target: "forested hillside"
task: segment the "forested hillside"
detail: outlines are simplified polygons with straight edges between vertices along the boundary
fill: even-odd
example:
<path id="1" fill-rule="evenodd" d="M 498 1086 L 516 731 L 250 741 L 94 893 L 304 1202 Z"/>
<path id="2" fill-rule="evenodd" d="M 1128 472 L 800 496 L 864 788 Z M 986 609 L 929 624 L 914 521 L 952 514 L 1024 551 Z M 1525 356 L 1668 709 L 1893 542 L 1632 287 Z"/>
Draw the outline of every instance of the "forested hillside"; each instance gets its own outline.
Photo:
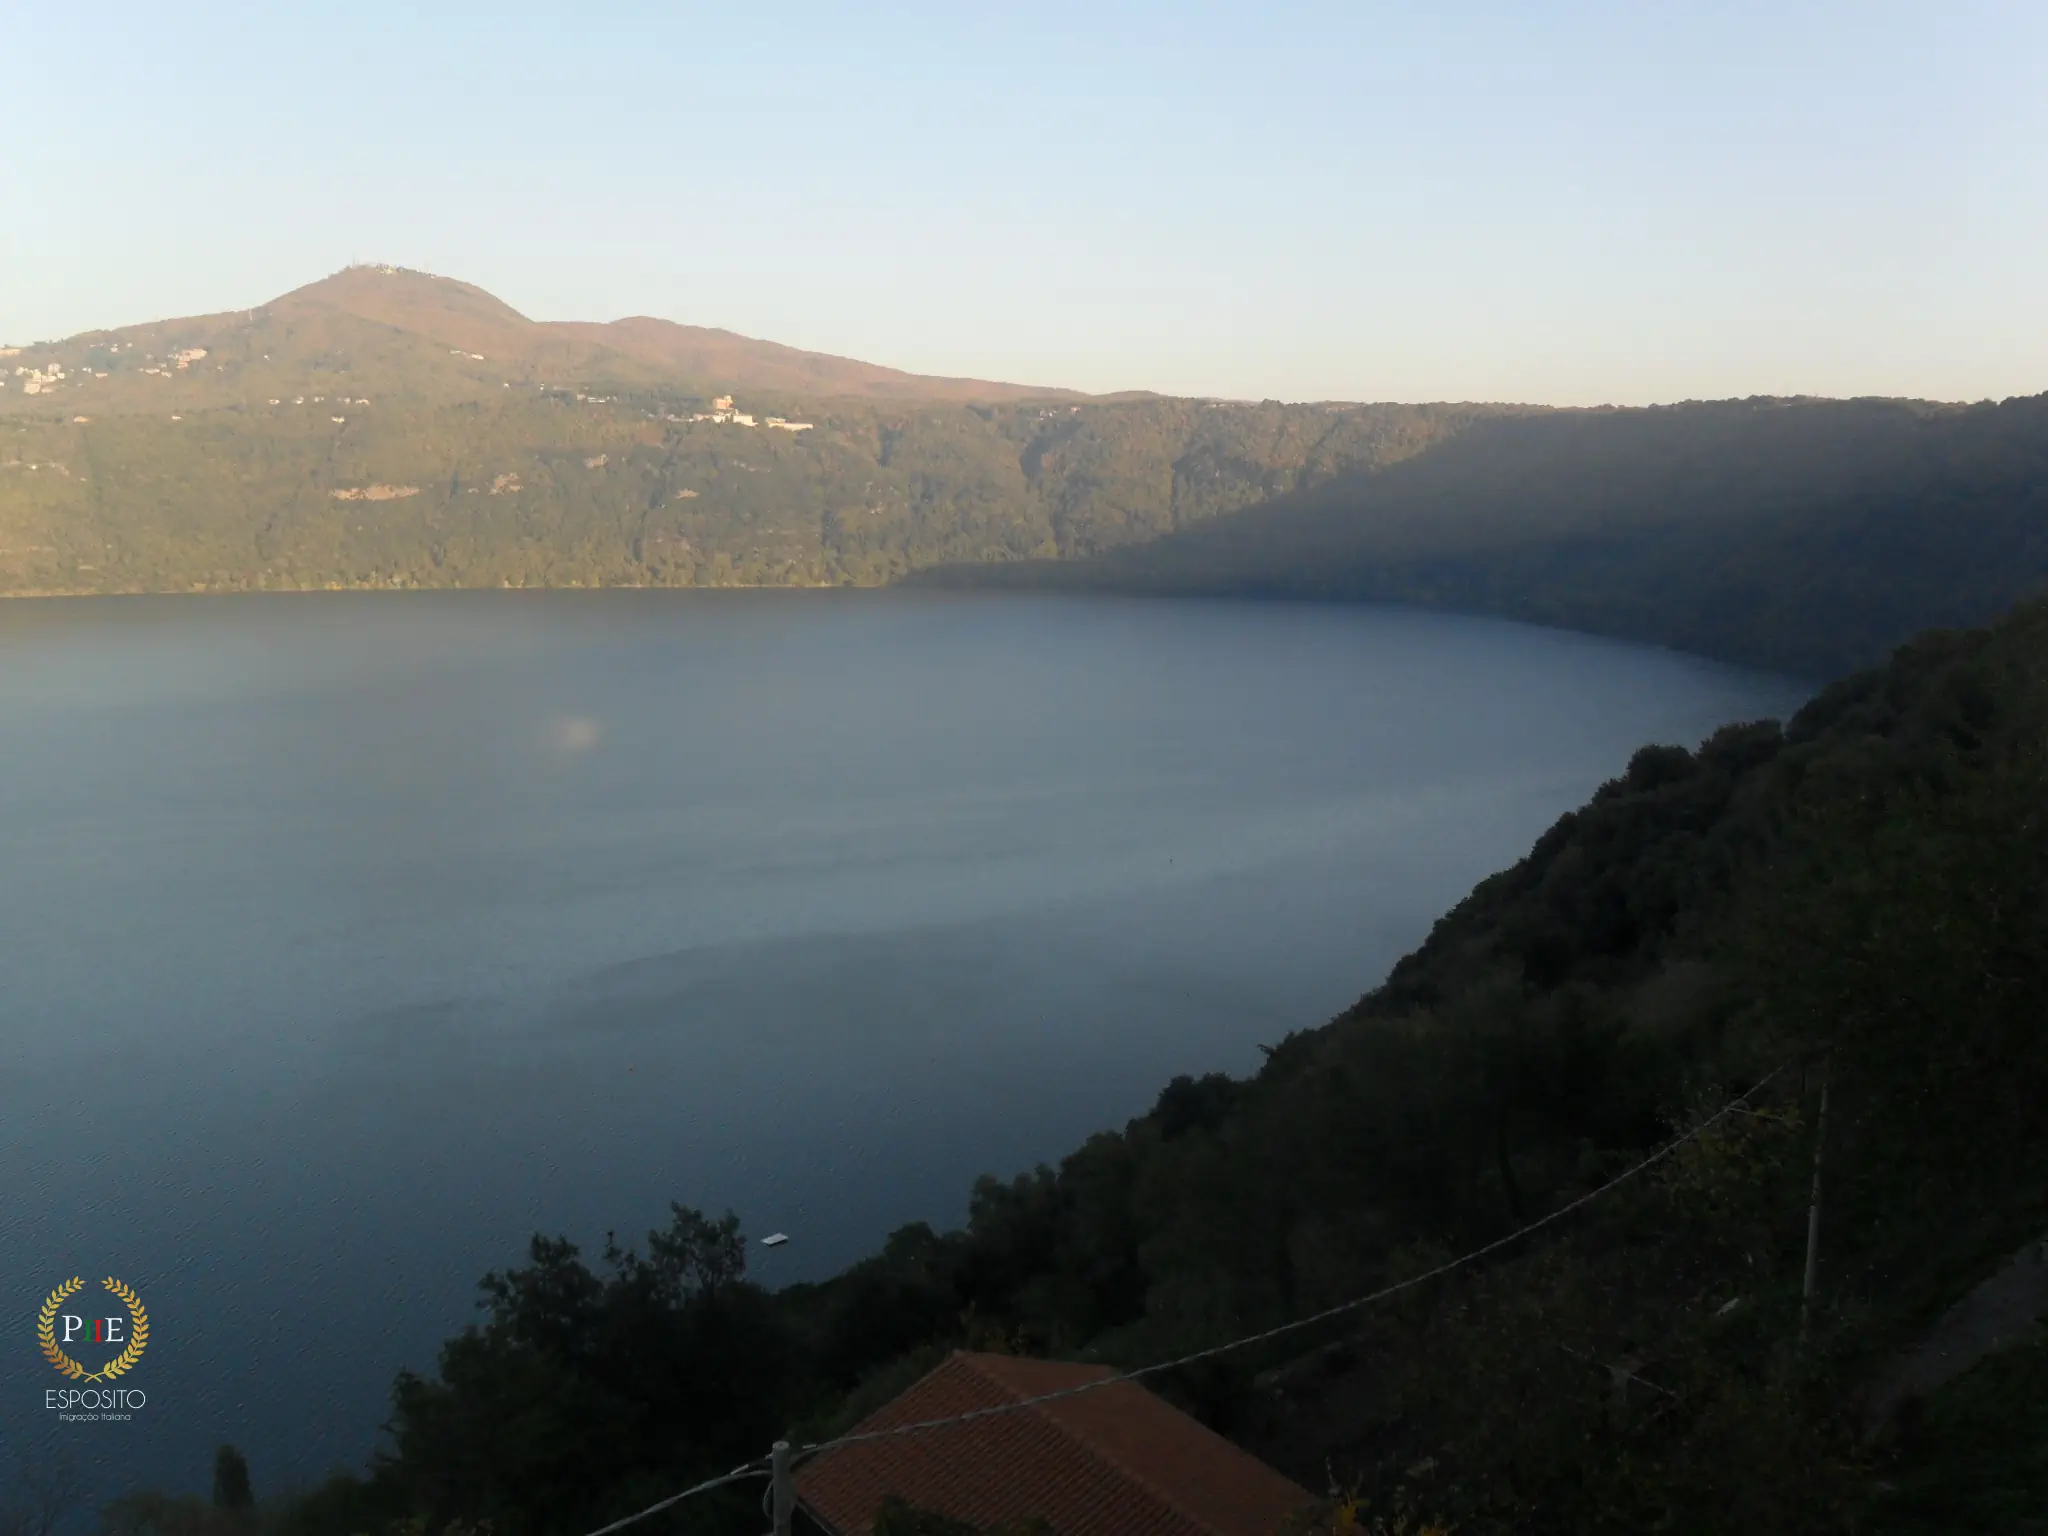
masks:
<path id="1" fill-rule="evenodd" d="M 0 594 L 418 587 L 876 585 L 933 562 L 1085 556 L 1397 460 L 1445 438 L 1485 411 L 1424 407 L 1259 406 L 1147 398 L 1093 400 L 1067 391 L 909 373 L 642 316 L 606 324 L 533 321 L 475 286 L 400 268 L 355 267 L 250 310 L 153 323 L 6 351 L 0 362 Z"/>
<path id="2" fill-rule="evenodd" d="M 134 414 L 55 421 L 0 417 L 0 593 L 293 590 L 341 587 L 876 585 L 937 561 L 1088 555 L 1402 457 L 1456 432 L 1476 412 L 1426 407 L 1232 406 L 1169 399 L 1061 406 L 804 402 L 764 394 L 740 401 L 761 425 L 701 419 L 704 401 L 657 392 L 605 397 L 525 390 L 470 401 L 344 403 L 333 397 L 167 415 Z M 771 415 L 810 423 L 808 431 L 776 430 Z"/>
<path id="3" fill-rule="evenodd" d="M 1820 678 L 1873 663 L 1920 628 L 1983 623 L 2048 582 L 2048 395 L 1963 408 L 1885 401 L 1728 401 L 1654 409 L 1528 413 L 1491 418 L 1384 473 L 1343 476 L 1142 545 L 1074 565 L 946 569 L 927 578 L 946 583 L 1413 602 L 1623 636 Z"/>
<path id="4" fill-rule="evenodd" d="M 360 266 L 251 310 L 96 333 L 18 350 L 0 365 L 0 594 L 418 587 L 868 585 L 899 581 L 1409 602 L 1602 632 L 1821 678 L 1874 662 L 1919 628 L 1980 623 L 2048 583 L 2048 395 L 1965 407 L 1905 401 L 1753 399 L 1637 409 L 1299 404 L 1090 397 L 985 381 L 930 378 L 644 317 L 601 324 L 532 321 L 478 288 L 421 273 Z"/>
<path id="5" fill-rule="evenodd" d="M 845 1426 L 957 1344 L 1143 1364 L 1300 1318 L 1432 1267 L 1559 1211 L 1746 1092 L 1676 1154 L 1535 1235 L 1378 1305 L 1153 1382 L 1312 1488 L 1339 1485 L 1338 1528 L 1387 1532 L 1450 1521 L 1459 1532 L 2024 1531 L 2048 1503 L 2039 1403 L 2048 1399 L 2048 1342 L 2025 1332 L 1922 1400 L 1892 1402 L 1900 1361 L 1951 1303 L 2048 1230 L 2048 1023 L 2048 605 L 1985 632 L 1928 634 L 1883 668 L 1834 684 L 1789 722 L 1729 726 L 1695 750 L 1656 744 L 1439 922 L 1428 941 L 1341 1018 L 1276 1042 L 1254 1079 L 1175 1080 L 1148 1113 L 1079 1147 L 1058 1166 L 976 1183 L 964 1230 L 906 1229 L 836 1280 L 770 1294 L 747 1280 L 740 1224 L 679 1206 L 669 1229 L 588 1260 L 566 1241 L 535 1238 L 525 1264 L 485 1280 L 483 1321 L 450 1340 L 433 1370 L 398 1378 L 388 1448 L 373 1468 L 269 1511 L 277 1531 L 317 1536 L 484 1521 L 504 1536 L 583 1530 L 762 1453 L 770 1439 Z M 753 1490 L 690 1502 L 665 1518 L 693 1531 L 748 1530 Z M 1823 1082 L 1828 1101 L 1816 1292 L 1801 1304 Z M 190 1529 L 174 1501 L 139 1499 L 114 1510 L 112 1527 L 135 1534 Z"/>

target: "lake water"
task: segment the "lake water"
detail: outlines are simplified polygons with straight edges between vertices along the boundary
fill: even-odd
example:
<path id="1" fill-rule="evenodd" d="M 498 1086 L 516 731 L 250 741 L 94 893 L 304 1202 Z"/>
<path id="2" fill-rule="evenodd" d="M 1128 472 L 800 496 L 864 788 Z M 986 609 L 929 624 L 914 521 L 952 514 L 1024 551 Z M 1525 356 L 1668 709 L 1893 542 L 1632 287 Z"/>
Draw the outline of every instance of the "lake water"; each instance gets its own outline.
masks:
<path id="1" fill-rule="evenodd" d="M 1374 984 L 1478 878 L 1507 864 L 1647 740 L 1694 743 L 1718 724 L 1796 707 L 1802 686 L 1657 651 L 1495 622 L 1372 609 L 881 594 L 485 594 L 85 600 L 0 605 L 0 1158 L 10 1327 L 0 1357 L 0 1418 L 19 1441 L 53 1437 L 89 1472 L 95 1500 L 135 1484 L 204 1489 L 217 1442 L 245 1449 L 261 1494 L 366 1456 L 398 1367 L 431 1368 L 436 1344 L 473 1316 L 474 1282 L 544 1230 L 594 1245 L 662 1223 L 672 1198 L 792 1236 L 755 1263 L 768 1283 L 830 1273 L 911 1220 L 956 1224 L 978 1171 L 1017 1172 L 1145 1109 L 1172 1074 L 1254 1068 L 1258 1044 L 1324 1021 Z M 33 1314 L 71 1275 L 125 1279 L 149 1305 L 150 1348 L 124 1382 L 150 1394 L 133 1422 L 54 1425 Z"/>

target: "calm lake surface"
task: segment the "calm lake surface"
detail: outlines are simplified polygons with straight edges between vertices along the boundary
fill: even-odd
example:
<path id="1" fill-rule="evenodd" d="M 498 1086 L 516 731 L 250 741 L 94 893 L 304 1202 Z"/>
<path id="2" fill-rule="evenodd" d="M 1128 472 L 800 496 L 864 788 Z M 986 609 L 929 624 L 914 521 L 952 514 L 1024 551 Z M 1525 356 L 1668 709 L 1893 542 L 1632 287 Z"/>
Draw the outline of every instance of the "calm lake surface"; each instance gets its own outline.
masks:
<path id="1" fill-rule="evenodd" d="M 362 1460 L 374 1442 L 391 1378 L 472 1317 L 475 1281 L 545 1230 L 595 1246 L 664 1223 L 668 1200 L 740 1212 L 751 1235 L 792 1234 L 754 1264 L 769 1284 L 830 1273 L 906 1222 L 958 1223 L 975 1173 L 1020 1171 L 1144 1110 L 1172 1074 L 1254 1068 L 1259 1044 L 1323 1022 L 1373 985 L 1476 880 L 1508 863 L 1648 740 L 1694 743 L 1719 724 L 1796 708 L 1804 686 L 1647 649 L 1494 622 L 1373 609 L 877 594 L 482 594 L 82 600 L 0 604 L 0 1166 L 6 1170 L 0 1240 L 13 1319 L 0 1358 L 0 1415 L 17 1437 L 54 1436 L 91 1471 L 95 1500 L 137 1484 L 204 1489 L 219 1441 L 247 1451 L 260 1495 Z M 153 1338 L 130 1378 L 150 1400 L 134 1422 L 52 1425 L 32 1314 L 71 1274 L 127 1280 L 148 1302 Z"/>

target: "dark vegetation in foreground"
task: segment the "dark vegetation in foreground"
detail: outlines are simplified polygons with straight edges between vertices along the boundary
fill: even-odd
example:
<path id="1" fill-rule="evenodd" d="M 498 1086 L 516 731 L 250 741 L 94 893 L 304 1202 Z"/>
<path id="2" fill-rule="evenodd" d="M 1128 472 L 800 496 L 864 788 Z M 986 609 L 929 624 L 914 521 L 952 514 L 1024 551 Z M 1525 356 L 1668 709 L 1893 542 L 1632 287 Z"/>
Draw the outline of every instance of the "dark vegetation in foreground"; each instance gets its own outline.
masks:
<path id="1" fill-rule="evenodd" d="M 1161 1390 L 1313 1489 L 1338 1486 L 1364 1521 L 1443 1520 L 1463 1532 L 2026 1531 L 2048 1506 L 2048 1342 L 1996 1354 L 1883 1422 L 1870 1411 L 1898 1360 L 1947 1306 L 2048 1230 L 2048 1023 L 2048 607 L 2028 608 L 1986 631 L 1924 635 L 1883 667 L 1830 686 L 1788 723 L 1730 726 L 1695 751 L 1651 745 L 1512 868 L 1484 882 L 1371 994 L 1328 1026 L 1288 1036 L 1251 1080 L 1180 1078 L 1124 1130 L 1096 1135 L 1057 1167 L 977 1183 L 964 1231 L 910 1227 L 835 1280 L 770 1294 L 746 1280 L 739 1224 L 678 1207 L 668 1230 L 588 1258 L 565 1241 L 535 1238 L 525 1264 L 484 1281 L 481 1321 L 447 1343 L 434 1373 L 397 1380 L 387 1447 L 371 1467 L 262 1512 L 275 1536 L 489 1527 L 500 1536 L 571 1536 L 763 1453 L 775 1437 L 815 1438 L 852 1422 L 957 1345 L 1144 1363 L 1302 1316 L 1500 1236 L 1579 1195 L 1788 1062 L 1785 1073 L 1675 1157 L 1515 1249 L 1320 1330 L 1155 1381 Z M 1801 1280 L 1823 1058 L 1832 1059 L 1818 1297 L 1802 1343 Z M 669 1529 L 741 1532 L 760 1519 L 753 1490 L 662 1516 Z M 182 1536 L 194 1528 L 132 1499 L 108 1514 L 121 1536 Z"/>

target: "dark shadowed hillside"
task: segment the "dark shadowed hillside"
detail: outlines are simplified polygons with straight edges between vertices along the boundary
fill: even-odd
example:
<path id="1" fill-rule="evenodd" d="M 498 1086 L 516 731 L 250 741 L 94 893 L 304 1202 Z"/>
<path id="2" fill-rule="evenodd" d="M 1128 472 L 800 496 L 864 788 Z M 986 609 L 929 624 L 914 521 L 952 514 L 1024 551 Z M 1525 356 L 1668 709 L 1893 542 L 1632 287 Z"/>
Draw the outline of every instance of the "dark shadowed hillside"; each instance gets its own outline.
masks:
<path id="1" fill-rule="evenodd" d="M 1819 677 L 1874 662 L 1910 634 L 1929 626 L 1981 623 L 2048 581 L 2048 395 L 1965 408 L 1882 401 L 1735 401 L 1656 409 L 1526 414 L 1494 418 L 1380 474 L 1346 477 L 1075 566 L 938 571 L 928 579 L 961 584 L 1048 585 L 1170 593 L 1218 593 L 1410 602 L 1614 634 Z"/>

